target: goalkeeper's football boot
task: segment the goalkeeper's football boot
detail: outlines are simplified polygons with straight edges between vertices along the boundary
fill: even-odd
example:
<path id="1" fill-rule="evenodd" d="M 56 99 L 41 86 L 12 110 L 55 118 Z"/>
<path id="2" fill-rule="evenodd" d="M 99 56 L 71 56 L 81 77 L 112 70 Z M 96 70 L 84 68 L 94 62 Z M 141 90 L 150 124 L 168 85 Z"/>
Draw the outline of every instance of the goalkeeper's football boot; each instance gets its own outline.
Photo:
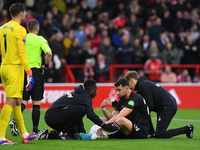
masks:
<path id="1" fill-rule="evenodd" d="M 91 140 L 92 138 L 92 134 L 79 133 L 79 135 L 80 139 L 85 140 Z"/>
<path id="2" fill-rule="evenodd" d="M 188 129 L 187 128 L 186 134 L 187 138 L 193 138 L 194 125 L 192 124 L 187 125 Z"/>
<path id="3" fill-rule="evenodd" d="M 26 138 L 22 137 L 22 143 L 28 143 L 33 140 L 36 139 L 37 136 L 35 135 L 29 134 Z"/>
<path id="4" fill-rule="evenodd" d="M 38 134 L 36 140 L 38 140 L 47 139 L 48 137 L 48 129 L 46 128 L 42 129 Z"/>
<path id="5" fill-rule="evenodd" d="M 17 143 L 15 143 L 7 139 L 5 140 L 0 140 L 0 145 L 17 145 Z"/>
<path id="6" fill-rule="evenodd" d="M 11 120 L 9 124 L 11 133 L 13 136 L 19 136 L 19 134 L 15 120 L 13 118 L 12 122 Z"/>

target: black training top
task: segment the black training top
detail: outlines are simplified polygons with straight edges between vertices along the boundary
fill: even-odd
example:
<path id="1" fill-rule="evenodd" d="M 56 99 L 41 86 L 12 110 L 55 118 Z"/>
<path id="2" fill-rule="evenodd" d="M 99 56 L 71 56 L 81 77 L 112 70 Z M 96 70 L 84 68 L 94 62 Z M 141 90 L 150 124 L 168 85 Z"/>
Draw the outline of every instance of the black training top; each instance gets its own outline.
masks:
<path id="1" fill-rule="evenodd" d="M 142 76 L 142 78 L 141 76 L 137 82 L 135 89 L 139 95 L 140 94 L 145 99 L 150 109 L 150 111 L 154 111 L 156 112 L 160 110 L 164 107 L 169 110 L 176 110 L 177 108 L 177 103 L 174 97 L 164 88 L 157 83 L 155 83 L 147 79 L 146 77 Z"/>
<path id="2" fill-rule="evenodd" d="M 93 111 L 92 104 L 92 98 L 88 91 L 84 89 L 83 85 L 80 85 L 76 87 L 75 86 L 74 91 L 73 91 L 68 94 L 62 96 L 58 99 L 51 105 L 49 109 L 61 108 L 65 107 L 69 105 L 81 105 L 85 106 L 86 110 L 87 117 L 93 122 L 98 125 L 101 126 L 103 122 Z"/>
<path id="3" fill-rule="evenodd" d="M 148 132 L 149 130 L 149 109 L 144 98 L 140 95 L 133 92 L 131 92 L 130 96 L 127 100 L 124 98 L 123 98 L 119 100 L 115 109 L 116 111 L 120 111 L 124 108 L 128 108 L 133 110 L 126 118 L 130 120 L 133 124 L 141 125 L 141 129 L 142 128 Z"/>

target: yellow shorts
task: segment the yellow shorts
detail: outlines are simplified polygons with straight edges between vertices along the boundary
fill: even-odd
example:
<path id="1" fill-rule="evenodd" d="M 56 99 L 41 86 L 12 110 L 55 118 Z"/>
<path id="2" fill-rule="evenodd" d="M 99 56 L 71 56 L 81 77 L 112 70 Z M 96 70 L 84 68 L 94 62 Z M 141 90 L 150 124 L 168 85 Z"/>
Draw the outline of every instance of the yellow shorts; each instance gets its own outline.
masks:
<path id="1" fill-rule="evenodd" d="M 22 98 L 24 82 L 24 69 L 22 65 L 1 65 L 1 78 L 6 95 L 6 97 L 11 98 Z"/>

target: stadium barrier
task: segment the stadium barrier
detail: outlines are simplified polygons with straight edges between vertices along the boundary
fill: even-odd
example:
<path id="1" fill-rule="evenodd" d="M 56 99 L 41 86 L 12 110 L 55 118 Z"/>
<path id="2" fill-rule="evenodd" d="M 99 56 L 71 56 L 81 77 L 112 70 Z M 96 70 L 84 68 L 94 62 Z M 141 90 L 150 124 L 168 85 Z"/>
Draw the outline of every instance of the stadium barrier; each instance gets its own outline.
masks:
<path id="1" fill-rule="evenodd" d="M 115 65 L 110 65 L 109 68 L 110 68 L 109 75 L 109 81 L 107 81 L 111 83 L 116 81 L 117 80 L 117 76 L 118 76 L 123 72 L 120 70 L 127 69 L 131 69 L 129 70 L 137 69 L 135 70 L 139 69 L 143 69 L 144 67 L 144 65 L 127 65 L 113 64 Z M 64 76 L 65 80 L 65 83 L 75 83 L 76 81 L 76 80 L 72 72 L 72 69 L 80 69 L 84 67 L 84 65 L 66 65 L 65 68 L 65 78 Z M 187 64 L 189 65 L 183 64 L 179 65 L 168 65 L 172 68 L 175 69 L 183 69 L 185 68 L 190 69 L 194 69 L 194 71 L 197 75 L 198 74 L 200 73 L 200 65 L 192 64 Z M 165 66 L 166 65 L 161 66 L 164 68 Z"/>
<path id="2" fill-rule="evenodd" d="M 184 83 L 179 83 L 175 84 L 160 84 L 165 88 L 176 98 L 178 105 L 179 108 L 186 109 L 200 109 L 200 84 L 195 83 L 182 84 Z M 81 85 L 78 83 L 62 83 L 60 84 L 45 84 L 44 98 L 41 103 L 41 108 L 45 108 L 43 109 L 49 108 L 52 103 L 58 98 L 63 95 L 70 92 L 78 85 Z M 96 108 L 100 108 L 102 101 L 106 98 L 110 97 L 112 101 L 118 99 L 113 83 L 98 83 L 98 90 L 97 95 L 93 100 L 93 107 Z M 0 84 L 0 109 L 2 108 L 4 103 L 5 103 L 6 97 L 2 84 Z M 31 100 L 26 108 L 32 108 L 31 104 Z M 108 108 L 111 108 L 111 105 L 109 105 Z"/>

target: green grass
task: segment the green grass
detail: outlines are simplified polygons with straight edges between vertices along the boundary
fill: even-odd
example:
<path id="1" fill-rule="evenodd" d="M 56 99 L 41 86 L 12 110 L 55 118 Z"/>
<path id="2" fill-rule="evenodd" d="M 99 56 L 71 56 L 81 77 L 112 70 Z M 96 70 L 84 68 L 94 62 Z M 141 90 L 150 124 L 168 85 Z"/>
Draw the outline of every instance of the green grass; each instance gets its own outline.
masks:
<path id="1" fill-rule="evenodd" d="M 194 137 L 191 139 L 187 139 L 185 135 L 181 135 L 174 137 L 170 139 L 156 139 L 134 140 L 124 140 L 108 139 L 105 137 L 101 139 L 91 141 L 75 140 L 70 141 L 54 140 L 43 140 L 33 141 L 27 144 L 21 144 L 21 137 L 12 137 L 10 133 L 9 128 L 7 129 L 6 138 L 18 143 L 18 145 L 10 146 L 0 146 L 0 150 L 24 150 L 22 149 L 31 150 L 63 150 L 61 149 L 70 150 L 86 150 L 90 149 L 99 150 L 123 150 L 121 149 L 130 150 L 130 149 L 137 150 L 142 150 L 140 149 L 149 150 L 173 150 L 171 149 L 180 150 L 196 150 L 200 149 L 200 110 L 178 110 L 178 111 L 171 123 L 168 129 L 184 126 L 190 123 L 194 124 L 195 128 L 194 133 Z M 25 124 L 28 132 L 32 132 L 31 110 L 25 110 L 23 114 L 24 116 Z M 43 118 L 45 111 L 42 109 L 41 114 L 39 129 L 47 127 L 45 123 Z M 93 123 L 85 117 L 84 122 L 86 131 L 88 132 Z M 94 110 L 99 116 L 103 116 L 102 112 L 99 110 Z M 155 121 L 156 116 L 154 112 L 152 114 L 153 121 L 155 125 Z"/>

